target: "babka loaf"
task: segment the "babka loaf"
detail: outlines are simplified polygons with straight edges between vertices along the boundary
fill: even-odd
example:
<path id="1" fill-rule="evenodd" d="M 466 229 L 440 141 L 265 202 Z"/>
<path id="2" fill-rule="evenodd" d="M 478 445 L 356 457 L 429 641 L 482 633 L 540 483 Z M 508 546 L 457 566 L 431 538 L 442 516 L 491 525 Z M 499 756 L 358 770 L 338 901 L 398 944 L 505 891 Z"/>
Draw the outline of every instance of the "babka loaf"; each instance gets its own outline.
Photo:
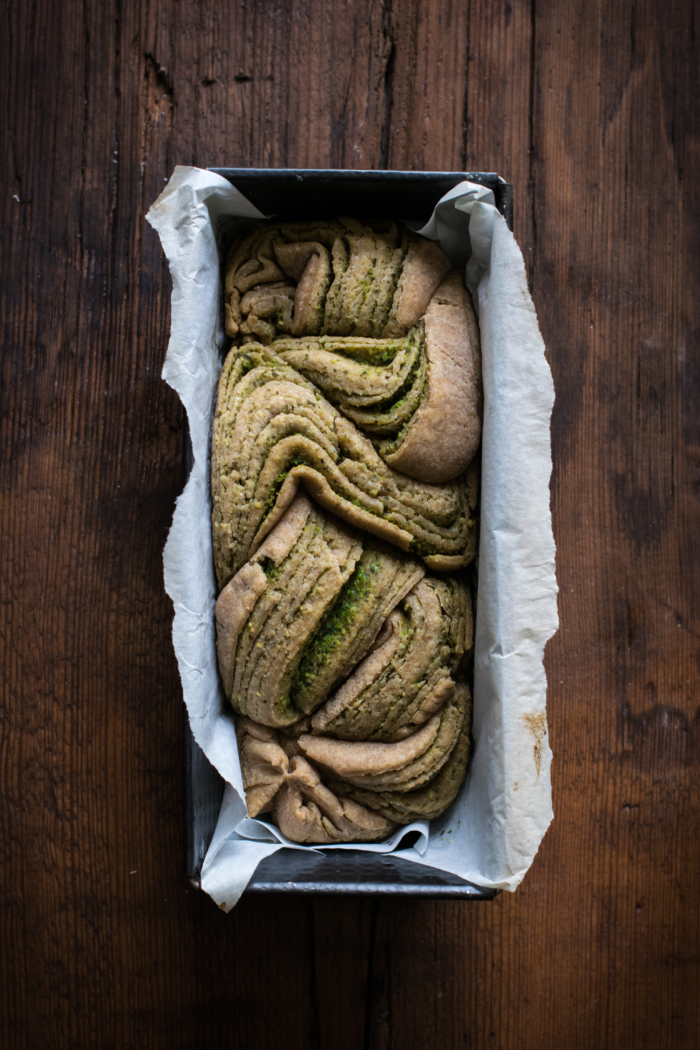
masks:
<path id="1" fill-rule="evenodd" d="M 249 815 L 269 813 L 290 840 L 321 844 L 382 839 L 396 826 L 439 815 L 452 802 L 466 773 L 472 700 L 465 679 L 473 638 L 470 592 L 459 571 L 475 557 L 477 474 L 473 460 L 480 438 L 481 399 L 479 329 L 460 275 L 437 245 L 392 222 L 343 220 L 314 223 L 258 223 L 232 246 L 226 266 L 226 328 L 234 342 L 221 374 L 212 438 L 213 542 L 220 593 L 216 606 L 217 646 L 222 684 L 238 718 L 238 739 Z"/>

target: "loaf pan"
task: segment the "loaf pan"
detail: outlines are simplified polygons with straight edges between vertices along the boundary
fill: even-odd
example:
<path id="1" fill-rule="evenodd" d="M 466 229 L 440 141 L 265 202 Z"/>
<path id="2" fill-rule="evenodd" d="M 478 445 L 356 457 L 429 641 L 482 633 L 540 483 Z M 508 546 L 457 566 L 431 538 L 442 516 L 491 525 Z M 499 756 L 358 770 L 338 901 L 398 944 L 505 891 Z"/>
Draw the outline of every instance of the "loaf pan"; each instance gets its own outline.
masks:
<path id="1" fill-rule="evenodd" d="M 427 221 L 440 198 L 461 181 L 471 181 L 492 189 L 496 205 L 512 231 L 513 225 L 512 187 L 495 173 L 463 172 L 362 171 L 289 169 L 210 168 L 229 181 L 264 214 L 291 220 L 328 218 L 342 215 L 360 218 L 389 218 Z M 478 900 L 491 900 L 498 891 L 475 886 L 456 876 L 388 854 L 381 854 L 358 850 L 333 850 L 326 853 L 282 848 L 260 863 L 244 894 L 310 894 L 389 896 Z M 225 783 L 194 740 L 185 712 L 185 871 L 192 884 L 199 889 L 202 865 L 217 822 Z M 186 431 L 184 455 L 185 478 L 192 465 L 191 445 Z"/>

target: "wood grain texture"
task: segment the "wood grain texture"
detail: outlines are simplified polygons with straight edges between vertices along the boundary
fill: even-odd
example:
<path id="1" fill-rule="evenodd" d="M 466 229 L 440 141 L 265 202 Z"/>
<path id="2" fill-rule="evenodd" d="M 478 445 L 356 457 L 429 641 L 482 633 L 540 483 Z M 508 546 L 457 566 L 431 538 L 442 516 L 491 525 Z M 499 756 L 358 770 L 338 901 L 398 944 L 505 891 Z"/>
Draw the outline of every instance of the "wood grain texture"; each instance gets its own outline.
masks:
<path id="1" fill-rule="evenodd" d="M 3 337 L 0 424 L 3 697 L 0 712 L 0 856 L 2 860 L 0 1043 L 5 1048 L 302 1048 L 566 1050 L 691 1050 L 700 1041 L 699 977 L 700 546 L 700 249 L 699 4 L 693 1 L 516 0 L 487 5 L 471 0 L 197 0 L 7 2 L 2 15 L 0 101 L 4 136 L 1 287 Z M 497 170 L 515 186 L 516 220 L 555 380 L 553 505 L 562 628 L 547 650 L 556 819 L 521 889 L 492 903 L 245 900 L 227 918 L 182 878 L 180 687 L 169 638 L 171 611 L 162 590 L 161 551 L 182 477 L 182 412 L 159 376 L 168 336 L 170 284 L 157 240 L 142 218 L 175 164 Z"/>

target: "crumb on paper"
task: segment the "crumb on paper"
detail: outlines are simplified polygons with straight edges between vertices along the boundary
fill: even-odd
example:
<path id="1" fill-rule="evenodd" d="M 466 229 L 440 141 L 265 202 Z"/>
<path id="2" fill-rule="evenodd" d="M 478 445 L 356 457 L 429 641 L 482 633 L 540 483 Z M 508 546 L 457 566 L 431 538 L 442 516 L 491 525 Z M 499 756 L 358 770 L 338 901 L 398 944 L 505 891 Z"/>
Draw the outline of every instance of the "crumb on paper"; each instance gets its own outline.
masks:
<path id="1" fill-rule="evenodd" d="M 535 741 L 533 751 L 537 777 L 540 775 L 542 756 L 542 741 L 547 732 L 546 712 L 542 711 L 536 715 L 530 714 L 524 714 L 522 717 L 527 727 L 534 737 Z"/>

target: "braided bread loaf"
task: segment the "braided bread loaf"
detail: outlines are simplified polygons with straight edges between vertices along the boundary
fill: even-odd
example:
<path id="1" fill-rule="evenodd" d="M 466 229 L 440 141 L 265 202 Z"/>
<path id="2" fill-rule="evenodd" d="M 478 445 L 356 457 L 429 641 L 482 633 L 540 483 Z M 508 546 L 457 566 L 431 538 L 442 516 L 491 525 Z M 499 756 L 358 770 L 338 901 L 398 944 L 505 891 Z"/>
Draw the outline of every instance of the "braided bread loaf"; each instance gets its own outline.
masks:
<path id="1" fill-rule="evenodd" d="M 472 461 L 480 439 L 480 352 L 476 319 L 461 279 L 439 246 L 393 224 L 345 219 L 326 223 L 257 224 L 230 249 L 226 275 L 226 328 L 234 341 L 220 379 L 212 442 L 213 537 L 216 572 L 221 590 L 216 607 L 218 659 L 224 690 L 238 717 L 238 737 L 249 814 L 270 813 L 290 840 L 322 844 L 381 839 L 397 825 L 438 815 L 451 803 L 464 777 L 469 753 L 471 698 L 464 676 L 474 638 L 470 593 L 459 571 L 475 557 L 477 475 Z"/>

